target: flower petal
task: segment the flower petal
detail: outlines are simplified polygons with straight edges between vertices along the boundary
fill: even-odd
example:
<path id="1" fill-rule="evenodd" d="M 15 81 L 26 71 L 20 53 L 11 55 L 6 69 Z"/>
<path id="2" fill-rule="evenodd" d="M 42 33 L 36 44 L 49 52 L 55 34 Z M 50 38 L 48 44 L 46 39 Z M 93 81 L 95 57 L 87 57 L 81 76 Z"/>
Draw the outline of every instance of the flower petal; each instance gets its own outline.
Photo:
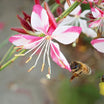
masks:
<path id="1" fill-rule="evenodd" d="M 80 15 L 80 17 L 84 17 L 82 18 L 86 17 L 86 13 L 87 14 L 91 11 L 89 10 L 84 10 Z"/>
<path id="2" fill-rule="evenodd" d="M 63 19 L 63 21 L 57 26 L 69 25 L 74 24 L 76 20 L 76 17 L 67 16 L 67 17 Z"/>
<path id="3" fill-rule="evenodd" d="M 45 9 L 44 9 L 39 5 L 34 5 L 31 17 L 31 24 L 34 29 L 41 32 L 46 33 L 47 29 L 48 31 L 49 25 L 49 19 Z"/>
<path id="4" fill-rule="evenodd" d="M 100 11 L 101 10 L 99 10 L 95 8 L 91 8 L 92 13 L 95 18 L 101 17 L 102 15 Z"/>
<path id="5" fill-rule="evenodd" d="M 54 17 L 49 8 L 47 3 L 45 1 L 44 6 L 44 7 L 46 11 L 49 18 L 49 22 L 55 29 L 57 26 L 57 24 Z"/>
<path id="6" fill-rule="evenodd" d="M 85 20 L 79 19 L 80 25 L 81 29 L 82 27 L 82 32 L 86 34 L 87 36 L 92 37 L 93 37 L 93 38 L 97 36 L 97 33 L 92 29 L 87 26 L 87 21 Z"/>
<path id="7" fill-rule="evenodd" d="M 104 38 L 97 38 L 99 39 L 95 39 L 91 41 L 91 43 L 95 49 L 97 49 L 99 52 L 104 53 Z"/>
<path id="8" fill-rule="evenodd" d="M 57 43 L 53 42 L 51 44 L 51 49 L 50 53 L 53 61 L 59 65 L 61 67 L 70 71 L 71 71 L 70 65 L 69 64 L 64 56 L 60 50 L 59 45 Z"/>
<path id="9" fill-rule="evenodd" d="M 59 28 L 58 26 L 54 32 L 53 31 L 52 37 L 61 43 L 65 44 L 69 44 L 75 41 L 79 36 L 81 32 L 81 28 L 77 26 L 59 26 Z"/>
<path id="10" fill-rule="evenodd" d="M 90 23 L 89 26 L 90 27 L 92 28 L 97 27 L 100 25 L 101 21 L 101 19 L 100 19 L 98 20 L 97 20 L 93 22 Z"/>
<path id="11" fill-rule="evenodd" d="M 24 35 L 24 34 L 18 34 L 18 35 L 11 36 L 9 39 L 10 42 L 13 43 L 14 45 L 16 45 L 16 46 L 23 46 L 24 49 L 29 49 L 32 48 L 35 45 L 39 43 L 38 40 L 42 39 L 42 37 L 35 37 L 36 36 Z M 34 42 L 35 42 L 35 43 Z M 34 43 L 34 44 L 33 44 Z"/>

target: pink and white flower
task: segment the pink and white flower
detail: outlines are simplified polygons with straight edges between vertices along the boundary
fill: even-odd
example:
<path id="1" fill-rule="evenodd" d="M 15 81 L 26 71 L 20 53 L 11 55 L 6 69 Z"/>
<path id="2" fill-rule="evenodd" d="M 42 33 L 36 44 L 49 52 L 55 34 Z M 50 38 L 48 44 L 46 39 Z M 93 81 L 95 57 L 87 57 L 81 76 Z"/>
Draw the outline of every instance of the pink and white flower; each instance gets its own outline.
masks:
<path id="1" fill-rule="evenodd" d="M 88 36 L 90 37 L 94 37 L 93 38 L 97 36 L 96 32 L 92 29 L 87 26 L 86 14 L 90 12 L 90 10 L 86 10 L 83 12 L 81 12 L 81 8 L 79 5 L 75 10 L 70 13 L 69 16 L 68 16 L 64 19 L 60 25 L 67 25 L 80 26 L 82 28 L 82 32 Z M 65 10 L 69 8 L 69 7 L 66 1 L 65 6 Z M 73 4 L 73 0 L 69 0 L 71 1 L 71 4 Z"/>
<path id="2" fill-rule="evenodd" d="M 45 63 L 46 57 L 47 56 L 48 65 L 49 65 L 48 71 L 48 75 L 46 76 L 50 77 L 51 71 L 51 67 L 50 58 L 49 54 L 50 54 L 53 61 L 61 67 L 66 69 L 70 71 L 71 71 L 70 66 L 66 59 L 60 50 L 58 43 L 54 42 L 53 39 L 54 39 L 61 43 L 66 45 L 71 43 L 77 39 L 78 38 L 81 31 L 81 28 L 76 26 L 59 26 L 57 27 L 55 20 L 52 15 L 47 9 L 47 11 L 39 5 L 34 5 L 31 17 L 31 23 L 33 30 L 34 28 L 36 32 L 34 33 L 39 34 L 43 34 L 44 36 L 42 37 L 26 35 L 27 34 L 18 34 L 11 37 L 10 37 L 9 41 L 15 45 L 18 46 L 23 47 L 25 49 L 29 49 L 26 53 L 22 54 L 19 54 L 19 56 L 23 56 L 29 53 L 30 51 L 35 50 L 31 55 L 29 59 L 25 62 L 27 63 L 38 50 L 40 50 L 40 52 L 36 60 L 34 65 L 28 70 L 29 72 L 36 66 L 39 59 L 42 53 L 43 53 L 43 59 L 42 70 L 40 71 L 43 71 Z M 44 54 L 43 52 L 44 50 Z"/>
<path id="3" fill-rule="evenodd" d="M 99 39 L 95 39 L 91 41 L 91 43 L 96 50 L 102 53 L 104 53 L 104 38 L 97 38 Z"/>
<path id="4" fill-rule="evenodd" d="M 94 18 L 93 23 L 92 21 L 89 25 L 89 27 L 93 28 L 97 28 L 101 33 L 104 31 L 104 11 L 103 11 L 100 9 L 96 7 L 97 8 L 91 8 L 92 14 L 95 19 Z"/>

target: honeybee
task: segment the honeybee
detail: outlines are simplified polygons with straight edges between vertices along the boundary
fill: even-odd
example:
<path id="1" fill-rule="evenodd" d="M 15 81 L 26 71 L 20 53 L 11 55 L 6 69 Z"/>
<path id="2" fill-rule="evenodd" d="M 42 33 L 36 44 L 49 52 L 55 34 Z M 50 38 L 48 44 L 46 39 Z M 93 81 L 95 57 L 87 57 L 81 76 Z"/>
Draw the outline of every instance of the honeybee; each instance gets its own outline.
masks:
<path id="1" fill-rule="evenodd" d="M 72 74 L 73 74 L 71 78 L 70 79 L 71 82 L 74 78 L 79 77 L 85 75 L 90 75 L 91 73 L 91 68 L 85 64 L 79 61 L 72 61 L 70 65 L 70 66 L 72 70 Z"/>
<path id="2" fill-rule="evenodd" d="M 101 91 L 99 91 L 101 95 L 103 95 L 104 97 L 104 75 L 102 75 L 101 82 L 99 84 L 99 90 Z"/>

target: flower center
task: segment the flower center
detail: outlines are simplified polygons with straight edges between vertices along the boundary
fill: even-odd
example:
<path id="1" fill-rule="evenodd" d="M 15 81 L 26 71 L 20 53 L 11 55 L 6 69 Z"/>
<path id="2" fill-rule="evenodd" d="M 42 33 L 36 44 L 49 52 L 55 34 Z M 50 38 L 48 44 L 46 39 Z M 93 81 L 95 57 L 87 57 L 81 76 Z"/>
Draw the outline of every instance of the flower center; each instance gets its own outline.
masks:
<path id="1" fill-rule="evenodd" d="M 51 40 L 51 36 L 47 36 L 46 38 L 47 40 Z"/>

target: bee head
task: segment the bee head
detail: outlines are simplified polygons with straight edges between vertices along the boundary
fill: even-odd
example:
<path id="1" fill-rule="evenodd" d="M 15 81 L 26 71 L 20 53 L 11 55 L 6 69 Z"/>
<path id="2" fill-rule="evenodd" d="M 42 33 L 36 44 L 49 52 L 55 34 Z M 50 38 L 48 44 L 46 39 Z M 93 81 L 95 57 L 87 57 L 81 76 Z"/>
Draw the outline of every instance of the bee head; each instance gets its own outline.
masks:
<path id="1" fill-rule="evenodd" d="M 73 61 L 73 63 L 72 61 L 70 65 L 71 69 L 75 69 L 80 68 L 81 64 L 76 61 Z"/>

